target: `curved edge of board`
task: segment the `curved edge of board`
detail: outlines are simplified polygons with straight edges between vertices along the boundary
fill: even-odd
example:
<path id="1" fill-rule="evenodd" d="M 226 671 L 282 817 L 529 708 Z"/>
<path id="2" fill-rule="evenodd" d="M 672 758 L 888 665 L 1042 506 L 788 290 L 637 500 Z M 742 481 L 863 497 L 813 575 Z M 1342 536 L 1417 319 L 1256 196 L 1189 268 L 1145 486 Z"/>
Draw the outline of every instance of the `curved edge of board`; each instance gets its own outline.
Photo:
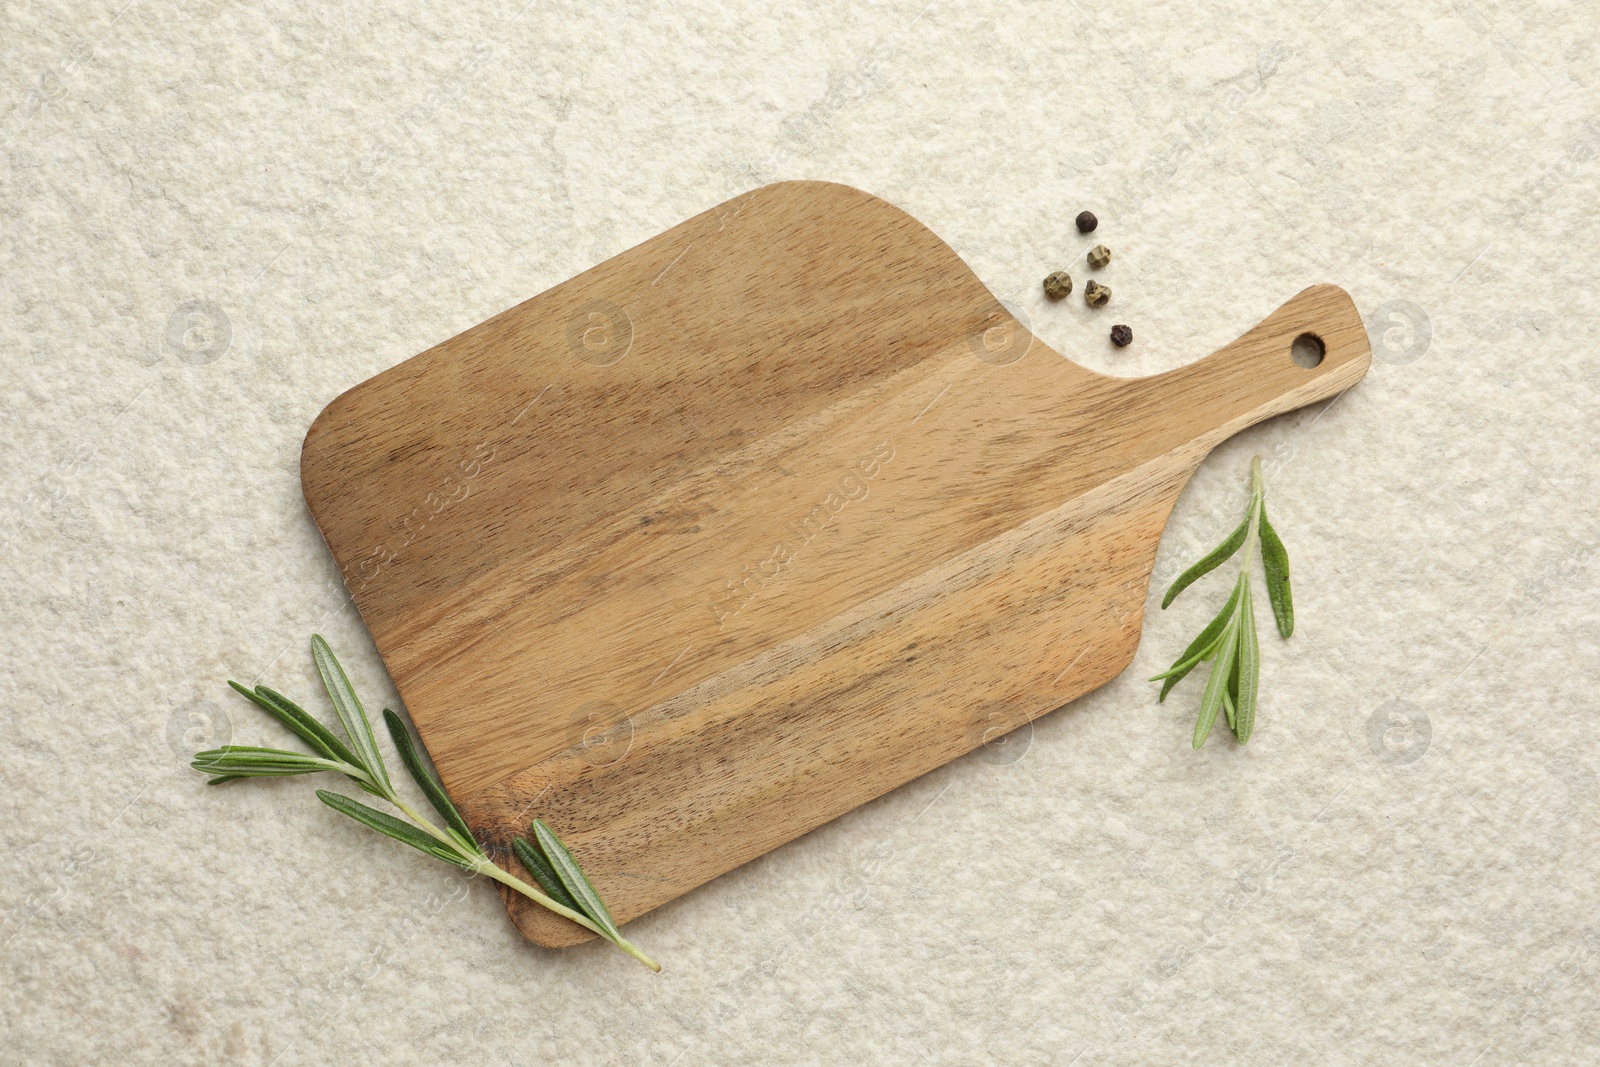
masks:
<path id="1" fill-rule="evenodd" d="M 464 339 L 477 334 L 505 342 L 520 314 L 533 305 L 561 304 L 560 294 L 571 294 L 569 313 L 588 300 L 593 283 L 610 281 L 619 268 L 686 243 L 683 254 L 697 242 L 724 235 L 751 206 L 787 205 L 799 215 L 799 205 L 814 213 L 819 206 L 835 209 L 865 205 L 887 212 L 933 244 L 936 260 L 925 263 L 949 278 L 952 272 L 983 290 L 994 306 L 987 310 L 991 321 L 1008 314 L 1000 301 L 953 247 L 928 226 L 894 203 L 848 184 L 816 179 L 790 179 L 756 187 L 705 210 L 582 271 L 571 278 L 500 311 L 472 327 L 443 340 L 341 391 L 325 405 L 309 426 L 302 443 L 301 470 L 303 488 L 308 489 L 324 463 L 337 458 L 327 454 L 330 440 L 348 419 L 349 409 L 368 394 L 391 392 L 422 373 L 432 361 L 458 356 Z M 1011 317 L 1013 326 L 1026 333 L 1024 325 Z M 665 263 L 676 263 L 679 257 L 667 257 Z M 1030 343 L 1044 345 L 1029 333 Z"/>

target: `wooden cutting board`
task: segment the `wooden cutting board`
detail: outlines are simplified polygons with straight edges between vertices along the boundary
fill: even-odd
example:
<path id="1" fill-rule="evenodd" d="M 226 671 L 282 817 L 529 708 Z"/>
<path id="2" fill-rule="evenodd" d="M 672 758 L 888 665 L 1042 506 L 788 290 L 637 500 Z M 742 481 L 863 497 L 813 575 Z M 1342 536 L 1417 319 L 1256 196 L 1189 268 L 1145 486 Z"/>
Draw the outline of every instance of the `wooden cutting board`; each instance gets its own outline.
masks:
<path id="1" fill-rule="evenodd" d="M 851 187 L 788 181 L 755 190 L 702 214 L 359 385 L 331 403 L 306 434 L 302 463 L 304 495 L 448 790 L 487 847 L 501 850 L 539 814 L 569 843 L 619 920 L 629 920 L 1108 681 L 1129 663 L 1138 642 L 1149 575 L 1166 516 L 1197 464 L 1220 441 L 1259 420 L 1333 396 L 1362 378 L 1371 358 L 1362 322 L 1348 295 L 1332 285 L 1306 289 L 1229 346 L 1176 371 L 1141 379 L 1110 378 L 1079 367 L 1031 336 L 939 238 L 897 208 Z M 510 896 L 511 915 L 528 938 L 553 947 L 588 939 L 585 930 Z M 1327 354 L 1313 370 L 1290 359 L 1300 334 L 1320 336 Z"/>

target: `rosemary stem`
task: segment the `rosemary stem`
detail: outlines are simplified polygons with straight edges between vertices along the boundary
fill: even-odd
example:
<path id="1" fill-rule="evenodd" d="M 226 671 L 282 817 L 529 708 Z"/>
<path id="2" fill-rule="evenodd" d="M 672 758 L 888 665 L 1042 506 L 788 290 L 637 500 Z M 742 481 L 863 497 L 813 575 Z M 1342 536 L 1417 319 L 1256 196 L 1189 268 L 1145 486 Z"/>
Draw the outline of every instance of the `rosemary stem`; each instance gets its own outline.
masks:
<path id="1" fill-rule="evenodd" d="M 476 858 L 474 854 L 464 850 L 460 842 L 446 832 L 440 829 L 422 815 L 411 805 L 396 796 L 389 799 L 410 819 L 421 829 L 453 850 L 469 858 Z"/>
<path id="2" fill-rule="evenodd" d="M 571 900 L 570 907 L 494 863 L 479 844 L 436 774 L 429 772 L 403 721 L 391 709 L 384 710 L 384 721 L 406 769 L 443 821 L 443 828 L 399 795 L 387 772 L 367 715 L 345 672 L 323 638 L 312 635 L 312 655 L 350 746 L 298 705 L 261 686 L 252 690 L 234 681 L 230 686 L 299 736 L 313 752 L 309 755 L 281 749 L 252 746 L 228 746 L 196 753 L 191 766 L 211 776 L 208 785 L 251 777 L 273 777 L 327 771 L 337 772 L 397 810 L 403 820 L 338 791 L 316 790 L 319 801 L 359 823 L 432 857 L 491 878 L 546 909 L 606 939 L 656 973 L 661 966 L 620 935 L 612 917 L 570 852 L 540 820 L 534 819 L 535 832 L 554 861 L 527 859 L 539 880 L 550 879 L 551 891 Z"/>
<path id="3" fill-rule="evenodd" d="M 469 862 L 474 870 L 506 885 L 545 908 L 577 923 L 615 944 L 654 972 L 661 971 L 661 966 L 626 939 L 619 936 L 614 938 L 586 916 L 557 902 L 539 890 L 494 864 L 479 849 L 468 850 L 453 836 L 438 827 L 391 790 L 386 797 L 418 827 Z M 349 771 L 370 782 L 373 778 L 363 771 L 350 766 Z"/>
<path id="4" fill-rule="evenodd" d="M 506 871 L 487 859 L 480 859 L 477 869 L 481 873 L 515 890 L 549 910 L 570 919 L 597 934 L 605 937 L 605 932 L 585 915 L 568 908 L 549 897 L 541 891 Z"/>
<path id="5" fill-rule="evenodd" d="M 613 938 L 587 917 L 558 903 L 539 890 L 504 870 L 487 859 L 481 859 L 477 868 L 479 872 L 513 889 L 549 910 L 572 920 L 600 936 L 613 941 L 618 947 L 656 973 L 661 970 L 661 966 L 623 937 Z"/>
<path id="6" fill-rule="evenodd" d="M 1241 574 L 1241 583 L 1247 582 L 1250 566 L 1259 537 L 1260 520 L 1264 509 L 1264 480 L 1259 455 L 1252 458 L 1252 498 L 1250 503 L 1249 524 L 1243 551 Z"/>

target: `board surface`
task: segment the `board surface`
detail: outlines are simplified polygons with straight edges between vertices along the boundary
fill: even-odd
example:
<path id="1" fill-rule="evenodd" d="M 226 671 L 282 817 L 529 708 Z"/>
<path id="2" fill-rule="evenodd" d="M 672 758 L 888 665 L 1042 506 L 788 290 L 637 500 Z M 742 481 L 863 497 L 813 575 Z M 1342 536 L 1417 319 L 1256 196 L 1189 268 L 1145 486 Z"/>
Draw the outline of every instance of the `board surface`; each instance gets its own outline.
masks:
<path id="1" fill-rule="evenodd" d="M 1222 439 L 1261 419 L 1338 394 L 1365 374 L 1370 356 L 1360 315 L 1338 287 L 1307 288 L 1234 343 L 1186 367 L 1144 379 L 1112 379 L 1077 366 L 1030 335 L 940 239 L 894 206 L 829 182 L 787 182 L 755 190 L 694 218 L 359 385 L 331 403 L 307 433 L 301 465 L 306 499 L 446 787 L 486 847 L 500 851 L 539 814 L 565 838 L 620 922 L 633 918 L 1108 681 L 1127 665 L 1137 644 L 1148 577 L 1167 514 L 1197 463 Z M 588 939 L 589 933 L 512 895 L 511 914 L 525 935 L 551 947 Z M 1310 370 L 1289 358 L 1301 332 L 1319 335 L 1327 355 Z"/>

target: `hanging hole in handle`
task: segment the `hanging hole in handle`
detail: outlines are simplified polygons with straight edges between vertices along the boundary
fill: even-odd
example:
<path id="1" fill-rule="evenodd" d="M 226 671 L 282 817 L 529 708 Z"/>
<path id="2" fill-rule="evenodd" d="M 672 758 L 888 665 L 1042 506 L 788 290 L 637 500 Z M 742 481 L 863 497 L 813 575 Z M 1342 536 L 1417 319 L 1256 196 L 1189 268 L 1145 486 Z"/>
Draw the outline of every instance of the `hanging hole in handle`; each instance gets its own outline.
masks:
<path id="1" fill-rule="evenodd" d="M 1302 368 L 1311 369 L 1319 366 L 1325 355 L 1325 344 L 1319 336 L 1313 333 L 1307 332 L 1296 337 L 1291 346 L 1290 355 L 1294 362 Z"/>

